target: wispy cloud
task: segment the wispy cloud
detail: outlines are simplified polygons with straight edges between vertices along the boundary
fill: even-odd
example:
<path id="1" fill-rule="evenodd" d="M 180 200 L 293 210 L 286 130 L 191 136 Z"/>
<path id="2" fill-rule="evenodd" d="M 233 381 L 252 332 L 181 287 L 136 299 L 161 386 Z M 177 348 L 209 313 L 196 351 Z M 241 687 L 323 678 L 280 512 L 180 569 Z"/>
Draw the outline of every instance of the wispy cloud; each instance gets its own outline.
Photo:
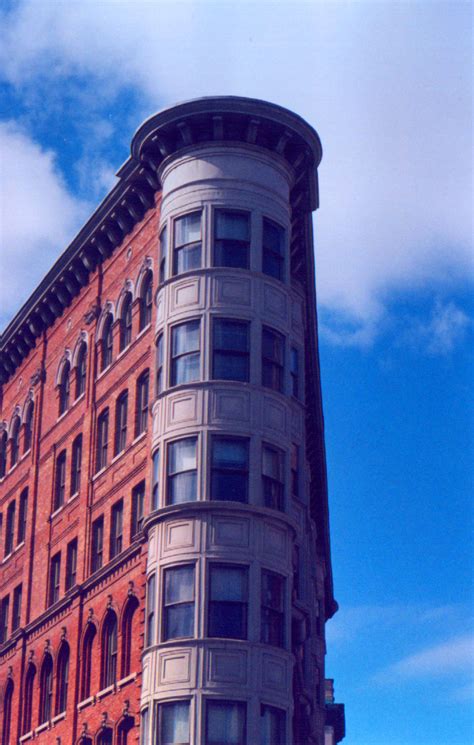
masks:
<path id="1" fill-rule="evenodd" d="M 453 673 L 473 672 L 474 648 L 474 634 L 458 636 L 442 643 L 439 643 L 415 653 L 406 656 L 379 672 L 374 678 L 380 682 L 387 682 L 402 678 L 410 678 L 446 676 Z"/>
<path id="2" fill-rule="evenodd" d="M 399 342 L 424 351 L 429 355 L 438 356 L 450 354 L 456 346 L 463 341 L 468 331 L 474 326 L 474 322 L 464 310 L 452 301 L 443 302 L 438 299 L 434 304 L 430 316 L 425 319 L 408 319 L 404 329 L 399 337 Z"/>

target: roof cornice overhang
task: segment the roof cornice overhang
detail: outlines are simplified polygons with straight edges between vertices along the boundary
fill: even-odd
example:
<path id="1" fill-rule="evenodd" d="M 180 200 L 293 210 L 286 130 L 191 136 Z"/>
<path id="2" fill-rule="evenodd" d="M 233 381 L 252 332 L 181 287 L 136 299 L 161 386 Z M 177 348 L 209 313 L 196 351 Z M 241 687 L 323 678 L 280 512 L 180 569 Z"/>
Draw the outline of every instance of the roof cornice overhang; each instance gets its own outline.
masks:
<path id="1" fill-rule="evenodd" d="M 298 219 L 318 207 L 317 167 L 323 153 L 318 135 L 301 117 L 280 106 L 255 99 L 229 96 L 197 98 L 168 108 L 146 120 L 134 135 L 131 145 L 131 156 L 117 172 L 118 182 L 95 211 L 7 327 L 0 338 L 0 384 L 7 382 L 35 346 L 37 338 L 61 316 L 101 262 L 108 258 L 155 203 L 155 194 L 161 187 L 158 170 L 163 160 L 193 145 L 239 142 L 247 143 L 277 154 L 288 162 L 294 174 L 291 202 L 295 237 L 301 233 L 301 224 L 297 226 Z M 296 237 L 292 242 L 292 262 L 296 273 L 305 263 L 300 240 Z"/>

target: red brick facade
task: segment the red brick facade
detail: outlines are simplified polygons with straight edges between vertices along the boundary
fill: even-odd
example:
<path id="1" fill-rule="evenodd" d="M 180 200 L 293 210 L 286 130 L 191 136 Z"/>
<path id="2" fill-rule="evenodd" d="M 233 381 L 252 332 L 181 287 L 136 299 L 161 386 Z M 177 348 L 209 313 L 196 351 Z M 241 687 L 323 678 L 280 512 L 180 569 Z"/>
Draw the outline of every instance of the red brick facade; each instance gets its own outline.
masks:
<path id="1" fill-rule="evenodd" d="M 8 431 L 6 473 L 0 480 L 0 511 L 2 519 L 0 550 L 0 603 L 2 607 L 2 643 L 0 647 L 0 741 L 3 745 L 20 742 L 56 743 L 97 742 L 99 732 L 113 729 L 113 742 L 137 744 L 141 677 L 140 663 L 143 640 L 146 546 L 140 531 L 132 536 L 132 489 L 144 480 L 146 506 L 150 479 L 148 430 L 136 437 L 135 423 L 137 379 L 145 370 L 150 370 L 149 396 L 152 392 L 153 338 L 154 320 L 139 332 L 140 290 L 144 271 L 156 271 L 158 208 L 151 208 L 109 257 L 95 268 L 88 281 L 57 320 L 39 336 L 35 345 L 3 388 L 0 417 Z M 116 312 L 113 326 L 113 361 L 104 372 L 98 372 L 99 354 L 96 331 L 107 303 L 115 310 L 127 281 L 133 294 L 131 343 L 119 353 L 120 320 Z M 114 456 L 115 407 L 118 396 L 128 390 L 126 445 L 121 454 Z M 96 440 L 97 416 L 108 406 L 109 414 L 107 467 L 96 474 Z M 92 523 L 103 515 L 103 567 L 91 573 Z M 85 391 L 76 399 L 77 349 L 84 341 L 87 345 Z M 119 500 L 123 500 L 121 543 L 111 548 L 111 509 Z M 73 442 L 82 434 L 79 492 L 71 496 Z M 59 415 L 62 364 L 70 364 L 70 391 L 66 413 Z M 17 463 L 11 466 L 17 416 L 21 422 Z M 85 647 L 92 638 L 90 686 L 84 680 L 87 664 Z M 28 489 L 25 537 L 19 497 Z M 31 444 L 28 449 L 28 401 L 34 404 Z M 59 580 L 51 574 L 52 559 L 60 554 Z M 75 577 L 72 554 L 68 559 L 68 547 L 76 538 L 77 546 Z M 65 473 L 59 473 L 58 459 L 66 451 Z M 15 589 L 22 585 L 20 616 L 17 620 L 18 594 Z M 116 646 L 112 627 L 116 621 Z"/>

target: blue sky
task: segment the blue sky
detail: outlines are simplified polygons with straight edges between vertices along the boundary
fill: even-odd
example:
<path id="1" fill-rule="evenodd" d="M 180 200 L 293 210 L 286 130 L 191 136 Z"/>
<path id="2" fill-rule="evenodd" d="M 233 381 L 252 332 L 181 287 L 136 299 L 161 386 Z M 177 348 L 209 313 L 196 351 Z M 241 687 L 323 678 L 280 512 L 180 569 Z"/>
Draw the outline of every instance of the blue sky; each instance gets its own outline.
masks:
<path id="1" fill-rule="evenodd" d="M 2 4 L 0 151 L 1 191 L 0 324 L 3 328 L 114 181 L 114 173 L 127 157 L 131 135 L 147 115 L 178 101 L 212 93 L 261 97 L 295 110 L 317 128 L 325 150 L 320 170 L 321 207 L 315 218 L 317 276 L 335 589 L 341 610 L 328 625 L 328 674 L 335 677 L 336 697 L 347 705 L 347 745 L 464 745 L 472 740 L 472 492 L 473 412 L 469 394 L 473 378 L 472 129 L 472 5 L 454 2 L 211 2 L 7 1 Z"/>

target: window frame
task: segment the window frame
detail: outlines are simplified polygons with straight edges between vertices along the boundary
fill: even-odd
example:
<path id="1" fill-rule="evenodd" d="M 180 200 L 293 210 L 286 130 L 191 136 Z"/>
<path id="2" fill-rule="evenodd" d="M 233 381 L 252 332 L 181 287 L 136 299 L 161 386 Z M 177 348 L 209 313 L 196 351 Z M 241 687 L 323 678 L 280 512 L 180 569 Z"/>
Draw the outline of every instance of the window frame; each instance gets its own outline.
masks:
<path id="1" fill-rule="evenodd" d="M 128 409 L 128 389 L 121 392 L 117 398 L 115 404 L 115 422 L 114 445 L 114 457 L 125 451 L 127 444 Z"/>
<path id="2" fill-rule="evenodd" d="M 107 467 L 108 463 L 109 430 L 109 420 L 110 416 L 109 407 L 107 407 L 101 411 L 97 419 L 96 459 L 96 473 L 97 473 Z"/>
<path id="3" fill-rule="evenodd" d="M 262 462 L 262 497 L 263 505 L 268 508 L 280 511 L 285 511 L 286 507 L 286 475 L 285 471 L 286 467 L 286 453 L 278 447 L 266 442 L 262 442 L 262 448 L 261 452 Z M 277 459 L 277 464 L 280 474 L 280 478 L 278 479 L 269 474 L 265 473 L 265 451 L 272 453 Z M 271 493 L 271 499 L 267 499 L 267 493 L 275 491 L 275 495 Z"/>
<path id="4" fill-rule="evenodd" d="M 84 340 L 81 344 L 78 354 L 75 375 L 75 400 L 76 400 L 85 393 L 87 372 L 87 345 Z"/>
<path id="5" fill-rule="evenodd" d="M 132 499 L 131 510 L 131 531 L 130 535 L 132 540 L 141 533 L 142 528 L 145 515 L 145 497 L 146 493 L 145 480 L 142 480 L 132 488 L 131 501 Z"/>
<path id="6" fill-rule="evenodd" d="M 159 508 L 160 488 L 160 447 L 153 451 L 152 460 L 152 478 L 151 501 L 151 512 Z"/>
<path id="7" fill-rule="evenodd" d="M 0 604 L 0 644 L 6 642 L 9 637 L 9 629 L 10 601 L 10 597 L 8 593 L 1 599 Z"/>
<path id="8" fill-rule="evenodd" d="M 247 745 L 247 702 L 239 700 L 207 697 L 205 700 L 205 717 L 204 721 L 205 737 L 205 741 L 207 745 Z M 209 728 L 209 712 L 213 706 L 229 707 L 238 706 L 243 714 L 242 738 L 240 738 L 238 743 L 230 743 L 226 744 L 225 741 L 220 740 L 210 739 Z"/>
<path id="9" fill-rule="evenodd" d="M 155 701 L 155 737 L 153 741 L 157 745 L 174 745 L 169 741 L 165 741 L 163 735 L 163 712 L 167 709 L 172 709 L 172 707 L 187 705 L 187 711 L 188 715 L 187 720 L 188 732 L 189 738 L 184 741 L 180 741 L 179 745 L 190 745 L 191 741 L 191 698 L 180 698 L 167 701 Z"/>
<path id="10" fill-rule="evenodd" d="M 54 495 L 53 508 L 53 514 L 65 504 L 66 498 L 66 470 L 67 458 L 66 449 L 63 449 L 58 455 L 56 459 L 55 468 Z"/>
<path id="11" fill-rule="evenodd" d="M 39 723 L 40 725 L 51 720 L 52 715 L 53 693 L 53 660 L 51 655 L 48 651 L 43 660 L 40 675 L 40 696 L 39 719 Z"/>
<path id="12" fill-rule="evenodd" d="M 78 544 L 77 536 L 67 544 L 66 555 L 66 564 L 65 587 L 66 592 L 73 588 L 77 580 L 77 566 Z"/>
<path id="13" fill-rule="evenodd" d="M 260 736 L 262 745 L 285 745 L 286 741 L 286 734 L 287 712 L 285 709 L 271 705 L 261 703 L 260 708 Z M 280 731 L 278 735 L 278 740 L 271 739 L 271 741 L 263 740 L 264 735 L 263 730 L 264 719 L 266 711 L 271 715 L 275 715 L 280 718 L 278 725 Z"/>
<path id="14" fill-rule="evenodd" d="M 245 437 L 228 435 L 219 433 L 211 435 L 210 462 L 209 497 L 210 501 L 235 501 L 247 504 L 249 503 L 249 490 L 250 482 L 249 478 L 250 468 L 250 437 Z M 215 466 L 214 461 L 215 446 L 218 441 L 237 442 L 245 445 L 246 451 L 246 467 L 242 468 L 231 468 L 222 466 Z M 214 496 L 216 487 L 215 484 L 215 477 L 217 474 L 226 475 L 242 475 L 244 478 L 245 490 L 245 499 L 227 499 L 221 496 L 218 498 Z"/>
<path id="15" fill-rule="evenodd" d="M 156 363 L 155 386 L 155 395 L 158 396 L 164 389 L 164 384 L 165 380 L 164 373 L 164 333 L 162 332 L 157 336 L 156 341 Z"/>
<path id="16" fill-rule="evenodd" d="M 261 643 L 282 648 L 286 648 L 286 641 L 285 637 L 286 633 L 286 579 L 283 575 L 265 568 L 261 568 L 261 575 L 260 604 L 261 628 L 260 639 Z M 264 584 L 264 576 L 277 580 L 280 584 L 280 596 L 281 609 L 279 610 L 269 603 L 264 596 L 265 589 Z M 278 627 L 278 638 L 274 642 L 272 635 Z"/>
<path id="17" fill-rule="evenodd" d="M 11 632 L 13 633 L 20 627 L 21 623 L 22 598 L 23 592 L 22 583 L 21 583 L 15 587 L 13 591 L 12 613 L 11 624 Z"/>
<path id="18" fill-rule="evenodd" d="M 248 627 L 249 603 L 250 599 L 249 592 L 249 581 L 250 567 L 247 565 L 216 561 L 208 563 L 207 602 L 207 611 L 206 615 L 207 629 L 207 636 L 210 638 L 233 639 L 248 640 Z M 243 575 L 244 596 L 244 600 L 213 600 L 212 573 L 221 570 L 231 570 L 238 571 Z M 213 620 L 212 622 L 213 610 L 217 607 L 223 610 L 227 609 L 225 616 L 230 617 L 234 609 L 229 606 L 239 606 L 241 615 L 242 629 L 241 634 L 235 634 L 213 633 Z"/>
<path id="19" fill-rule="evenodd" d="M 5 535 L 4 548 L 4 556 L 5 558 L 11 555 L 15 547 L 15 534 L 16 512 L 16 500 L 14 499 L 9 502 L 6 513 Z"/>
<path id="20" fill-rule="evenodd" d="M 170 387 L 198 382 L 202 379 L 201 358 L 201 319 L 193 318 L 173 325 L 170 330 L 171 343 L 169 352 L 170 356 Z M 179 329 L 194 325 L 198 330 L 197 334 L 198 340 L 198 344 L 197 349 L 176 354 L 173 353 L 175 335 Z M 183 379 L 178 381 L 177 371 L 178 367 L 177 363 L 186 357 L 197 357 L 199 362 L 198 365 L 198 373 L 196 378 L 190 377 L 191 378 L 183 377 Z"/>
<path id="21" fill-rule="evenodd" d="M 180 276 L 189 272 L 195 271 L 202 268 L 203 250 L 203 209 L 198 209 L 176 216 L 173 220 L 173 244 L 172 273 L 173 277 Z M 177 245 L 177 226 L 179 222 L 195 215 L 200 215 L 200 237 L 198 241 L 190 241 Z M 183 270 L 179 270 L 179 266 L 181 253 L 185 257 L 198 248 L 199 246 L 199 263 Z"/>
<path id="22" fill-rule="evenodd" d="M 114 321 L 112 313 L 108 312 L 104 321 L 100 343 L 100 372 L 104 372 L 113 362 L 113 329 Z"/>
<path id="23" fill-rule="evenodd" d="M 23 454 L 25 454 L 31 449 L 33 438 L 33 428 L 34 406 L 34 402 L 30 400 L 25 416 L 24 426 L 23 449 Z"/>
<path id="24" fill-rule="evenodd" d="M 11 430 L 10 445 L 10 469 L 14 467 L 19 461 L 20 455 L 20 437 L 21 421 L 19 416 L 15 415 Z"/>
<path id="25" fill-rule="evenodd" d="M 49 601 L 48 605 L 51 606 L 59 600 L 61 595 L 61 551 L 57 551 L 50 559 L 49 579 L 49 588 L 48 597 Z"/>
<path id="26" fill-rule="evenodd" d="M 101 689 L 103 690 L 115 684 L 117 680 L 118 664 L 118 621 L 116 613 L 112 610 L 108 610 L 103 625 L 101 637 L 101 673 L 100 678 Z"/>
<path id="27" fill-rule="evenodd" d="M 168 227 L 166 222 L 159 234 L 160 255 L 159 274 L 159 285 L 163 284 L 166 280 L 167 269 L 168 243 Z"/>
<path id="28" fill-rule="evenodd" d="M 124 502 L 123 498 L 118 500 L 111 506 L 110 521 L 109 552 L 109 560 L 112 560 L 122 552 L 124 547 L 123 524 Z"/>
<path id="29" fill-rule="evenodd" d="M 198 472 L 199 456 L 198 447 L 199 439 L 198 435 L 189 435 L 189 436 L 178 438 L 167 442 L 166 451 L 167 460 L 166 469 L 166 505 L 185 503 L 198 501 L 199 493 Z M 191 469 L 186 469 L 170 472 L 172 459 L 171 450 L 176 447 L 185 442 L 189 442 L 193 441 L 195 445 L 194 454 L 195 467 Z M 194 498 L 177 501 L 171 499 L 173 491 L 172 484 L 179 475 L 195 473 L 194 486 Z"/>
<path id="30" fill-rule="evenodd" d="M 17 530 L 17 545 L 19 545 L 25 541 L 26 535 L 27 526 L 28 510 L 28 487 L 26 487 L 20 492 L 19 503 L 18 517 Z"/>
<path id="31" fill-rule="evenodd" d="M 286 228 L 274 220 L 263 215 L 262 222 L 262 273 L 280 282 L 285 282 L 286 278 Z M 276 251 L 265 243 L 265 228 L 266 224 L 280 231 L 281 252 Z M 278 270 L 276 274 L 272 271 L 268 271 L 272 261 L 276 263 Z"/>
<path id="32" fill-rule="evenodd" d="M 250 383 L 250 365 L 251 361 L 250 348 L 251 322 L 248 320 L 229 317 L 214 316 L 212 319 L 212 351 L 211 378 L 214 380 L 227 380 Z M 246 345 L 247 349 L 245 351 L 231 348 L 217 347 L 216 341 L 218 324 L 227 324 L 235 326 L 239 326 L 246 329 L 247 338 L 246 339 Z M 244 377 L 232 376 L 218 376 L 216 372 L 216 362 L 219 357 L 223 357 L 228 360 L 231 359 L 242 359 L 246 360 L 245 371 Z"/>
<path id="33" fill-rule="evenodd" d="M 139 302 L 139 332 L 144 331 L 147 327 L 151 325 L 152 318 L 153 296 L 153 272 L 149 269 L 145 274 L 141 286 Z"/>
<path id="34" fill-rule="evenodd" d="M 213 211 L 213 238 L 212 263 L 214 267 L 222 267 L 236 269 L 234 268 L 249 270 L 250 268 L 251 227 L 251 212 L 246 210 L 236 209 L 221 207 L 216 207 Z M 218 235 L 218 216 L 225 213 L 247 217 L 247 239 L 238 239 L 225 237 L 221 239 Z M 244 249 L 243 253 L 245 260 L 244 264 L 221 263 L 217 258 L 218 253 L 222 250 L 223 255 L 232 245 L 236 245 L 237 248 Z M 224 245 L 218 246 L 219 242 Z"/>
<path id="35" fill-rule="evenodd" d="M 91 574 L 101 569 L 104 565 L 104 515 L 102 514 L 95 519 L 92 523 L 91 530 Z"/>
<path id="36" fill-rule="evenodd" d="M 161 635 L 162 642 L 174 640 L 189 639 L 195 638 L 196 626 L 196 583 L 197 567 L 196 563 L 190 562 L 168 566 L 163 568 L 162 581 L 162 604 L 161 602 L 162 612 Z M 175 572 L 183 569 L 192 569 L 193 573 L 193 578 L 192 587 L 193 591 L 192 600 L 184 600 L 173 602 L 166 602 L 167 582 L 167 577 L 168 573 Z M 191 610 L 192 627 L 190 635 L 180 636 L 171 636 L 168 632 L 168 614 L 170 609 L 185 605 L 189 606 Z"/>
<path id="37" fill-rule="evenodd" d="M 69 360 L 66 360 L 63 365 L 59 386 L 59 411 L 58 416 L 61 417 L 70 409 L 70 388 L 71 366 Z"/>
<path id="38" fill-rule="evenodd" d="M 156 573 L 154 572 L 148 576 L 146 582 L 146 613 L 145 636 L 145 648 L 147 648 L 154 645 L 156 640 L 156 625 L 155 621 L 156 611 Z"/>
<path id="39" fill-rule="evenodd" d="M 83 443 L 82 433 L 80 433 L 74 440 L 72 444 L 71 457 L 70 491 L 70 496 L 72 497 L 80 492 L 82 464 L 82 441 Z"/>
<path id="40" fill-rule="evenodd" d="M 132 313 L 133 297 L 131 292 L 127 291 L 124 295 L 121 308 L 119 331 L 119 352 L 122 353 L 131 345 L 132 339 L 132 330 L 133 318 Z"/>
<path id="41" fill-rule="evenodd" d="M 136 438 L 148 430 L 149 395 L 150 391 L 150 373 L 148 369 L 145 369 L 140 375 L 137 380 L 136 385 L 135 416 L 135 426 L 134 437 Z"/>

